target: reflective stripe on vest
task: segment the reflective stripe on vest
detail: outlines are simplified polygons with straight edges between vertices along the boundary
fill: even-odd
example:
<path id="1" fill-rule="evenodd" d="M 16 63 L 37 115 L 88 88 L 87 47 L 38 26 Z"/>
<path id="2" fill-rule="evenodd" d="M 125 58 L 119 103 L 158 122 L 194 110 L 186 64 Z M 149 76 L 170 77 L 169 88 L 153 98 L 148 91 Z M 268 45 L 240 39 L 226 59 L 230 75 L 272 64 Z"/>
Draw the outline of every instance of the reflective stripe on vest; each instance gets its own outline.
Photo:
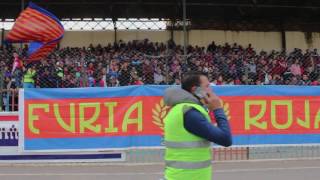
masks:
<path id="1" fill-rule="evenodd" d="M 57 74 L 58 77 L 63 78 L 64 75 L 63 70 L 62 68 L 58 67 Z"/>
<path id="2" fill-rule="evenodd" d="M 210 147 L 211 145 L 211 143 L 209 141 L 205 140 L 202 140 L 200 141 L 181 142 L 167 141 L 164 141 L 166 148 L 197 148 Z"/>
<path id="3" fill-rule="evenodd" d="M 212 163 L 211 160 L 201 161 L 195 162 L 191 162 L 175 161 L 170 161 L 166 160 L 165 163 L 167 167 L 170 167 L 180 169 L 198 169 L 205 168 L 211 166 Z"/>

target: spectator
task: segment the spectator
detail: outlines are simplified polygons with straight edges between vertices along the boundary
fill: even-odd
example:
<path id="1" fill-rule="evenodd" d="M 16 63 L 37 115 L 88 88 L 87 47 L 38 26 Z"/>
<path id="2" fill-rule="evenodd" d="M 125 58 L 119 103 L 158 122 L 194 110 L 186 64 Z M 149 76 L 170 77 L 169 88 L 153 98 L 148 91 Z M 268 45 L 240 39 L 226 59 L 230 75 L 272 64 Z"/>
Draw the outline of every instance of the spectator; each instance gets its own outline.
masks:
<path id="1" fill-rule="evenodd" d="M 96 86 L 95 81 L 95 79 L 91 76 L 89 77 L 88 78 L 88 87 L 95 87 Z"/>
<path id="2" fill-rule="evenodd" d="M 290 80 L 288 85 L 301 85 L 301 80 L 300 82 L 299 76 L 295 76 L 293 75 Z"/>
<path id="3" fill-rule="evenodd" d="M 105 76 L 101 73 L 100 74 L 99 73 L 95 79 L 95 82 L 94 83 L 96 87 L 106 87 L 107 85 L 105 79 L 103 78 L 107 76 Z M 116 79 L 116 77 L 112 76 L 110 77 Z"/>
<path id="4" fill-rule="evenodd" d="M 279 59 L 278 64 L 278 69 L 275 74 L 282 75 L 284 74 L 282 73 L 285 73 L 288 66 L 286 61 L 285 60 L 285 59 L 282 55 Z"/>
<path id="5" fill-rule="evenodd" d="M 315 80 L 311 82 L 310 85 L 315 86 L 316 86 L 320 85 L 320 80 Z"/>
<path id="6" fill-rule="evenodd" d="M 49 70 L 48 69 L 44 69 L 44 73 L 40 75 L 38 83 L 41 88 L 53 88 L 55 87 L 55 83 L 53 78 L 50 74 Z"/>
<path id="7" fill-rule="evenodd" d="M 76 79 L 78 86 L 79 87 L 90 87 L 89 84 L 89 79 L 88 75 L 82 67 L 80 70 L 80 77 Z"/>
<path id="8" fill-rule="evenodd" d="M 152 65 L 151 65 L 149 60 L 146 60 L 143 65 L 143 77 L 145 84 L 154 84 L 154 71 Z"/>
<path id="9" fill-rule="evenodd" d="M 276 75 L 273 76 L 273 80 L 274 84 L 272 85 L 279 85 L 284 84 L 284 81 L 282 76 L 276 74 Z"/>
<path id="10" fill-rule="evenodd" d="M 308 74 L 303 74 L 302 79 L 300 84 L 303 85 L 310 85 L 311 83 L 309 79 Z"/>
<path id="11" fill-rule="evenodd" d="M 120 86 L 119 81 L 116 79 L 118 78 L 112 77 L 111 76 L 108 84 L 108 87 L 116 87 Z"/>
<path id="12" fill-rule="evenodd" d="M 24 88 L 35 88 L 35 82 L 36 68 L 34 64 L 29 64 L 29 67 L 26 68 L 26 71 L 24 75 Z"/>
<path id="13" fill-rule="evenodd" d="M 61 87 L 62 83 L 62 80 L 64 76 L 63 67 L 63 63 L 58 61 L 56 64 L 56 70 L 55 68 L 56 74 L 56 85 L 57 83 L 56 87 Z"/>
<path id="14" fill-rule="evenodd" d="M 119 74 L 119 82 L 120 86 L 128 86 L 130 83 L 130 69 L 128 65 L 129 65 L 127 61 L 124 61 L 122 65 L 121 64 L 121 68 Z"/>
<path id="15" fill-rule="evenodd" d="M 234 81 L 234 85 L 241 85 L 242 84 L 239 78 L 236 78 Z"/>
<path id="16" fill-rule="evenodd" d="M 132 75 L 132 81 L 131 85 L 143 85 L 144 84 L 141 80 L 137 73 L 135 71 Z"/>
<path id="17" fill-rule="evenodd" d="M 297 59 L 295 59 L 294 62 L 295 63 L 290 66 L 290 71 L 294 76 L 301 75 L 301 68 L 299 62 L 299 60 Z"/>
<path id="18" fill-rule="evenodd" d="M 263 84 L 260 79 L 257 79 L 255 83 L 255 85 L 263 85 Z"/>
<path id="19" fill-rule="evenodd" d="M 257 73 L 256 68 L 257 68 L 255 63 L 253 59 L 252 59 L 248 62 L 250 63 L 246 66 L 248 66 L 248 70 L 249 76 L 250 77 L 252 78 L 256 76 Z"/>
<path id="20" fill-rule="evenodd" d="M 15 80 L 16 85 L 18 88 L 22 88 L 22 84 L 23 68 L 23 63 L 21 59 L 19 57 L 18 53 L 14 52 L 13 55 L 14 59 L 13 66 L 11 74 L 13 75 L 13 77 Z"/>
<path id="21" fill-rule="evenodd" d="M 181 80 L 178 78 L 176 78 L 174 83 L 171 85 L 181 85 Z"/>
<path id="22" fill-rule="evenodd" d="M 106 68 L 102 68 L 102 64 L 100 69 L 101 69 L 100 77 L 101 75 L 101 80 L 99 80 L 103 82 L 100 82 L 104 84 L 103 85 L 102 87 L 106 87 L 107 85 L 107 69 Z"/>
<path id="23" fill-rule="evenodd" d="M 212 84 L 218 85 L 229 84 L 239 85 L 244 84 L 287 84 L 318 85 L 318 76 L 320 72 L 320 59 L 317 50 L 308 50 L 304 53 L 299 48 L 287 54 L 282 51 L 278 52 L 274 50 L 269 53 L 264 51 L 257 52 L 250 43 L 246 48 L 236 43 L 232 44 L 231 46 L 227 43 L 222 46 L 212 42 L 207 48 L 195 46 L 187 46 L 188 56 L 184 60 L 183 51 L 183 47 L 170 42 L 170 48 L 162 43 L 153 43 L 148 40 L 138 41 L 137 40 L 126 43 L 122 41 L 113 45 L 110 44 L 105 47 L 91 45 L 87 48 L 63 48 L 57 49 L 45 59 L 41 61 L 40 65 L 36 68 L 37 74 L 34 79 L 34 85 L 41 87 L 104 87 L 110 85 L 110 80 L 117 82 L 122 86 L 134 84 L 175 84 L 182 74 L 190 70 L 201 71 L 207 74 L 210 79 Z M 20 66 L 20 62 L 16 52 L 21 52 L 11 46 L 10 48 L 0 48 L 0 64 L 3 68 L 4 82 L 6 85 L 10 82 L 19 87 L 20 78 L 17 70 Z M 14 68 L 11 70 L 10 64 L 14 64 Z M 21 51 L 26 52 L 27 47 Z"/>
<path id="24" fill-rule="evenodd" d="M 72 88 L 76 87 L 76 83 L 75 80 L 71 74 L 67 74 L 67 75 L 63 77 L 62 83 L 62 87 L 65 88 Z"/>
<path id="25" fill-rule="evenodd" d="M 9 78 L 10 79 L 12 74 L 11 73 L 8 66 L 5 66 L 4 71 L 5 72 L 4 76 L 5 78 Z"/>
<path id="26" fill-rule="evenodd" d="M 265 79 L 263 84 L 266 85 L 275 85 L 275 81 L 272 76 L 272 75 L 265 74 Z"/>
<path id="27" fill-rule="evenodd" d="M 164 75 L 163 77 L 162 72 L 160 68 L 158 67 L 157 67 L 155 72 L 154 73 L 154 78 L 155 82 L 153 83 L 158 84 L 163 84 L 165 79 L 164 80 Z"/>
<path id="28" fill-rule="evenodd" d="M 112 60 L 110 66 L 109 73 L 109 77 L 113 77 L 118 78 L 119 72 L 119 67 L 116 61 L 114 60 Z M 93 67 L 93 63 L 89 63 L 92 64 L 92 69 L 91 67 L 92 71 L 92 75 L 93 73 L 93 69 L 94 71 Z M 90 69 L 90 66 L 89 67 Z"/>
<path id="29" fill-rule="evenodd" d="M 219 75 L 217 80 L 216 85 L 223 85 L 224 83 L 223 76 L 221 75 Z"/>

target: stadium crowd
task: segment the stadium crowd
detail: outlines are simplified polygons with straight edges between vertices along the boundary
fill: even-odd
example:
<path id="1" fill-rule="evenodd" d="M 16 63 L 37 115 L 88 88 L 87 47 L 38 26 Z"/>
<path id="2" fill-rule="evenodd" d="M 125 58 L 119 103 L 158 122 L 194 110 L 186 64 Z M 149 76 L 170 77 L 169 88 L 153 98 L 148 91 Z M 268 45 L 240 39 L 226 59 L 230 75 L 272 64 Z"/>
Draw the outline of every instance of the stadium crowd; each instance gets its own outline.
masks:
<path id="1" fill-rule="evenodd" d="M 121 41 L 117 44 L 110 44 L 104 47 L 100 45 L 80 48 L 58 48 L 51 54 L 47 58 L 36 63 L 31 63 L 23 65 L 22 60 L 26 55 L 28 48 L 26 45 L 20 50 L 10 46 L 0 48 L 1 83 L 3 88 L 33 87 L 48 88 L 62 87 L 62 88 L 85 87 L 108 87 L 132 85 L 153 84 L 180 84 L 181 75 L 185 72 L 190 71 L 200 71 L 208 75 L 212 85 L 320 85 L 320 57 L 316 49 L 303 51 L 300 49 L 295 49 L 291 52 L 277 51 L 274 50 L 270 52 L 262 51 L 258 52 L 250 45 L 244 47 L 235 43 L 231 44 L 217 45 L 213 42 L 207 47 L 191 46 L 187 47 L 187 56 L 183 56 L 183 47 L 175 44 L 172 40 L 167 43 L 156 43 L 146 40 L 126 42 Z"/>

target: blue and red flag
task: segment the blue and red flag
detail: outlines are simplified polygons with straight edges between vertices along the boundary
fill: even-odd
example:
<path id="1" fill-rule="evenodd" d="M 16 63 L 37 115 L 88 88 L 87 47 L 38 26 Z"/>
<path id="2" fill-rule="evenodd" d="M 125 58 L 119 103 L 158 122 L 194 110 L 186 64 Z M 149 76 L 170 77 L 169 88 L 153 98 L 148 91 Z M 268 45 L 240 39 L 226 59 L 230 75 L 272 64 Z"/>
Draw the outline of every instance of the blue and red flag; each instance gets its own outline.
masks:
<path id="1" fill-rule="evenodd" d="M 36 61 L 46 57 L 55 48 L 58 43 L 62 38 L 64 34 L 64 29 L 58 18 L 56 16 L 44 9 L 31 2 L 30 2 L 28 6 L 20 15 L 17 19 L 12 29 L 8 34 L 6 38 L 7 42 L 20 43 L 30 43 L 29 48 L 27 60 L 29 61 Z"/>

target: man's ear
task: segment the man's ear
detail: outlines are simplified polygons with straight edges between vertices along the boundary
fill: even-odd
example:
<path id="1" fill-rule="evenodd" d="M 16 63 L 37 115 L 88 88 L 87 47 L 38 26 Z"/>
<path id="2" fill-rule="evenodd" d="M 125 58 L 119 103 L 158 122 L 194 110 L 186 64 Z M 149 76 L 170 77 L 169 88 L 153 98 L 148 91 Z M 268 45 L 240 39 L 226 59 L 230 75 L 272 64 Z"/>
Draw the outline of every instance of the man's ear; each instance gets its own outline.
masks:
<path id="1" fill-rule="evenodd" d="M 196 86 L 194 86 L 191 88 L 191 92 L 193 95 L 196 90 Z"/>

